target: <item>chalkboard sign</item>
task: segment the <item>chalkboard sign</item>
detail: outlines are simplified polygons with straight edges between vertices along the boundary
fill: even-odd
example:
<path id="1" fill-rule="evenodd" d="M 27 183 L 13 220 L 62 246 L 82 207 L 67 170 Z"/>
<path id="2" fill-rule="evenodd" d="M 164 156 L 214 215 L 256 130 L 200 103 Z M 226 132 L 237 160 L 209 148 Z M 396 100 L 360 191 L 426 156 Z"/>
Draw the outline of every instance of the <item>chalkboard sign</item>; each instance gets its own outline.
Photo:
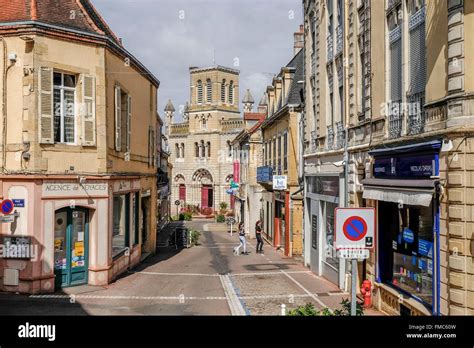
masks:
<path id="1" fill-rule="evenodd" d="M 176 245 L 179 247 L 189 247 L 188 243 L 189 243 L 188 233 L 188 229 L 184 228 L 177 228 L 175 231 Z"/>
<path id="2" fill-rule="evenodd" d="M 317 249 L 317 237 L 318 223 L 318 219 L 317 215 L 312 215 L 311 225 L 312 237 L 312 247 L 315 249 Z"/>

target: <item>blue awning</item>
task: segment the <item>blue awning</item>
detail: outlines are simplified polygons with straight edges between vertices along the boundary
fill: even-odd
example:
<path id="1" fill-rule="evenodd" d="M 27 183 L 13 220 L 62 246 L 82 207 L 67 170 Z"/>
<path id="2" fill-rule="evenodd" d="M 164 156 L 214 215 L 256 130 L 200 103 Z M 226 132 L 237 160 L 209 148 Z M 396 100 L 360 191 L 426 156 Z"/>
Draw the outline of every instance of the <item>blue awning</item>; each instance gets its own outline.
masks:
<path id="1" fill-rule="evenodd" d="M 369 155 L 374 156 L 381 156 L 386 155 L 407 153 L 414 152 L 427 151 L 431 150 L 433 152 L 440 149 L 442 145 L 442 140 L 434 140 L 432 141 L 405 145 L 389 148 L 387 147 L 376 149 L 369 151 Z"/>

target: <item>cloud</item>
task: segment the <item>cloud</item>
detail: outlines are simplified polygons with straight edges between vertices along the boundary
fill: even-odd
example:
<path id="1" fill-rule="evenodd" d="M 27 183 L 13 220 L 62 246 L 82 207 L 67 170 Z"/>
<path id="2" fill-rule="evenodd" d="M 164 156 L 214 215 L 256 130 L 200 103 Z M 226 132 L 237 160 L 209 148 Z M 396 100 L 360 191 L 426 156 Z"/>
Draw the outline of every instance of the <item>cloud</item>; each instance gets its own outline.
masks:
<path id="1" fill-rule="evenodd" d="M 216 64 L 227 66 L 240 70 L 240 95 L 243 96 L 246 89 L 250 89 L 257 103 L 274 74 L 278 73 L 281 67 L 287 64 L 293 55 L 293 34 L 302 22 L 301 0 L 93 0 L 94 5 L 115 33 L 122 38 L 126 48 L 155 74 L 161 82 L 158 96 L 159 100 L 159 111 L 161 115 L 167 100 L 172 99 L 175 106 L 184 105 L 189 98 L 189 66 L 206 66 Z M 238 57 L 239 66 L 233 66 Z"/>

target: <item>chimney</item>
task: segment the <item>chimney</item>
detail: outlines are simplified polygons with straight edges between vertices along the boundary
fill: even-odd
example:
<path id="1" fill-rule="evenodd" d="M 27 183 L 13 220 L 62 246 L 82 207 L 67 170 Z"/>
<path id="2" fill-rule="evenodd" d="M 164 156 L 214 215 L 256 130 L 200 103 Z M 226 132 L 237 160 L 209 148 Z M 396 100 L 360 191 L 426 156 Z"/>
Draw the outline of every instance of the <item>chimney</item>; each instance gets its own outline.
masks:
<path id="1" fill-rule="evenodd" d="M 37 9 L 37 4 L 36 0 L 31 0 L 30 6 L 31 8 L 30 10 L 31 20 L 36 21 L 34 20 L 38 20 Z"/>
<path id="2" fill-rule="evenodd" d="M 300 24 L 299 31 L 294 33 L 294 56 L 296 56 L 299 51 L 304 47 L 304 26 Z"/>

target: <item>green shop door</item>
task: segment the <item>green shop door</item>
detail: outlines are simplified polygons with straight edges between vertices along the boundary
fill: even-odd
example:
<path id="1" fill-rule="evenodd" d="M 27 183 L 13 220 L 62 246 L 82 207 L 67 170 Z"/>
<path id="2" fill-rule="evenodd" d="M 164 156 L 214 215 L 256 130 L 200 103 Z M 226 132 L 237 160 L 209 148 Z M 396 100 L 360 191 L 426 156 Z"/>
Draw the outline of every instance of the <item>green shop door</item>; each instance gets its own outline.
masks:
<path id="1" fill-rule="evenodd" d="M 89 215 L 88 210 L 81 208 L 67 208 L 56 211 L 55 216 L 54 262 L 55 276 L 56 274 L 55 285 L 55 289 L 66 287 L 86 284 L 88 279 L 88 253 Z"/>

